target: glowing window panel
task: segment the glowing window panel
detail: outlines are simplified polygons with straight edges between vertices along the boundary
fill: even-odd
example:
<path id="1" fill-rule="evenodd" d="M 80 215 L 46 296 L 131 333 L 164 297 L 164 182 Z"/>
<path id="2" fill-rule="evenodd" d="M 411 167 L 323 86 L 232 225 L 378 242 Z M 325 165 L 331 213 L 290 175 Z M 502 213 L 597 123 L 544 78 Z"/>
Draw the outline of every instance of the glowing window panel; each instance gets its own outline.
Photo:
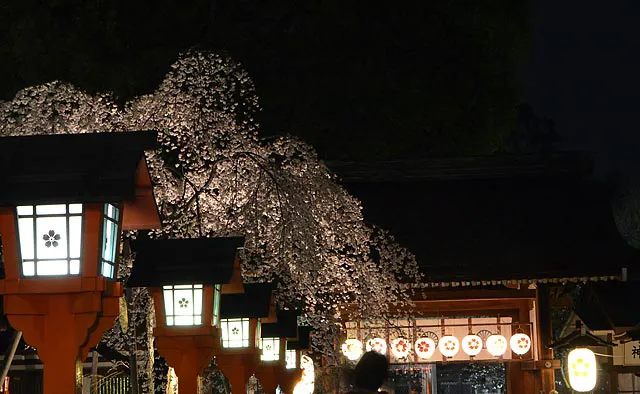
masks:
<path id="1" fill-rule="evenodd" d="M 287 369 L 295 369 L 297 366 L 297 354 L 296 350 L 286 350 L 285 356 L 286 366 Z"/>
<path id="2" fill-rule="evenodd" d="M 248 317 L 243 319 L 221 319 L 222 342 L 223 348 L 234 348 L 249 347 L 249 336 L 250 332 L 249 327 L 249 321 Z"/>
<path id="3" fill-rule="evenodd" d="M 82 204 L 56 204 L 54 205 L 19 206 L 16 209 L 18 224 L 18 237 L 20 248 L 20 255 L 22 266 L 22 275 L 26 277 L 41 276 L 79 275 L 83 236 L 83 209 Z"/>
<path id="4" fill-rule="evenodd" d="M 108 203 L 104 205 L 103 214 L 102 243 L 102 249 L 100 267 L 100 271 L 103 276 L 108 278 L 113 279 L 116 273 L 115 270 L 115 264 L 117 257 L 117 247 L 119 242 L 120 210 L 117 206 Z"/>
<path id="5" fill-rule="evenodd" d="M 262 338 L 260 343 L 262 343 L 260 347 L 262 351 L 261 356 L 261 361 L 275 361 L 279 360 L 280 354 L 280 338 Z"/>
<path id="6" fill-rule="evenodd" d="M 186 326 L 201 325 L 202 321 L 203 285 L 197 284 L 195 285 L 175 285 L 163 286 L 163 294 L 165 310 L 166 326 L 175 326 L 173 325 Z"/>

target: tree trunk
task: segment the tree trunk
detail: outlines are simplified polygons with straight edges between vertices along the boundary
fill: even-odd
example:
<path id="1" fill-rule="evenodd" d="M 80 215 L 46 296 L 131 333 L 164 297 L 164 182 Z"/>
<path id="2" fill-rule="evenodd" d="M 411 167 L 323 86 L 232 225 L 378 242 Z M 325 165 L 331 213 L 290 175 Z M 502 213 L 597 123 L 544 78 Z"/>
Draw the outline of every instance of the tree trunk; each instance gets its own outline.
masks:
<path id="1" fill-rule="evenodd" d="M 4 358 L 2 369 L 0 377 L 0 385 L 2 385 L 4 381 L 6 376 L 7 376 L 11 365 L 16 351 L 21 339 L 22 335 L 22 331 L 15 331 L 13 336 L 11 345 L 7 351 Z"/>
<path id="2" fill-rule="evenodd" d="M 99 354 L 96 350 L 92 350 L 92 361 L 91 376 L 91 380 L 90 393 L 93 394 L 97 393 L 98 377 L 98 364 Z"/>

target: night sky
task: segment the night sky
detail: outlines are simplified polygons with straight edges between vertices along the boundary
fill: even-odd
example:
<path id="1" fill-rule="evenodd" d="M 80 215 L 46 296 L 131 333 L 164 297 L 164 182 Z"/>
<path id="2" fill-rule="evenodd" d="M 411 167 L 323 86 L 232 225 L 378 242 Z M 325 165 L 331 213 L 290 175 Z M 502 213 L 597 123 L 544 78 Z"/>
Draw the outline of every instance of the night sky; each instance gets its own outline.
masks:
<path id="1" fill-rule="evenodd" d="M 618 170 L 640 175 L 640 135 L 635 117 L 636 96 L 640 88 L 640 56 L 636 42 L 640 34 L 640 1 L 620 0 L 606 7 L 596 2 L 533 0 L 531 11 L 527 0 L 476 0 L 471 8 L 466 2 L 402 0 L 392 6 L 373 3 L 365 7 L 338 1 L 323 2 L 284 0 L 192 0 L 178 3 L 152 0 L 99 2 L 74 0 L 25 0 L 0 3 L 0 99 L 11 99 L 18 89 L 55 79 L 65 80 L 90 91 L 112 91 L 123 100 L 153 91 L 179 53 L 190 48 L 221 50 L 242 62 L 255 81 L 264 110 L 260 118 L 266 134 L 291 133 L 312 143 L 328 159 L 378 159 L 490 154 L 493 142 L 515 127 L 515 105 L 528 101 L 538 116 L 554 120 L 562 139 L 561 148 L 596 151 L 601 174 Z"/>
<path id="2" fill-rule="evenodd" d="M 599 2 L 534 0 L 532 29 L 533 45 L 532 56 L 523 73 L 523 98 L 530 102 L 538 115 L 553 119 L 563 140 L 561 146 L 570 149 L 582 149 L 597 152 L 598 169 L 601 174 L 611 171 L 621 171 L 640 176 L 640 134 L 638 116 L 640 84 L 640 52 L 637 47 L 640 36 L 640 2 L 635 0 L 620 0 L 605 5 Z"/>

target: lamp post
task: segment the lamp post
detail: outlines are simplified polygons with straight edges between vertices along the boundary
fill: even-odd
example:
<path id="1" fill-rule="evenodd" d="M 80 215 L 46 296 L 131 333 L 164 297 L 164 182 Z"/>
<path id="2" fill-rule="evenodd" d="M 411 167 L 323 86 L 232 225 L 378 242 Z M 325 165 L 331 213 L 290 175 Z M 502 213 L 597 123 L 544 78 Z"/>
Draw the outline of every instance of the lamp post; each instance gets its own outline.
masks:
<path id="1" fill-rule="evenodd" d="M 264 323 L 261 325 L 260 340 L 260 347 L 261 351 L 260 362 L 256 375 L 260 381 L 264 389 L 265 393 L 275 393 L 278 386 L 284 387 L 287 392 L 291 392 L 298 377 L 291 374 L 287 373 L 286 362 L 285 357 L 287 340 L 297 340 L 299 336 L 297 322 L 298 311 L 290 310 L 281 310 L 277 312 L 277 322 L 273 323 Z"/>
<path id="2" fill-rule="evenodd" d="M 602 339 L 588 332 L 582 322 L 577 320 L 575 331 L 553 343 L 549 347 L 555 349 L 562 349 L 569 350 L 567 358 L 568 375 L 569 384 L 574 392 L 589 392 L 593 390 L 597 383 L 597 364 L 594 352 L 589 348 L 594 347 L 612 347 L 617 346 L 616 344 Z"/>
<path id="3" fill-rule="evenodd" d="M 155 303 L 156 326 L 154 330 L 155 346 L 159 352 L 174 369 L 178 378 L 180 392 L 184 394 L 197 394 L 201 372 L 220 348 L 219 320 L 220 314 L 221 286 L 230 281 L 237 249 L 243 246 L 245 239 L 237 237 L 227 238 L 154 240 L 141 240 L 132 245 L 137 255 L 131 275 L 127 283 L 127 287 L 149 287 Z"/>
<path id="4" fill-rule="evenodd" d="M 260 320 L 269 316 L 272 302 L 271 295 L 274 286 L 270 283 L 252 284 L 242 284 L 239 264 L 234 270 L 234 277 L 231 284 L 223 286 L 223 292 L 221 304 L 221 333 L 222 349 L 216 356 L 216 364 L 230 381 L 232 392 L 243 391 L 250 377 L 255 374 L 260 358 L 260 351 L 258 347 L 261 322 Z"/>
<path id="5" fill-rule="evenodd" d="M 56 135 L 0 138 L 0 225 L 6 278 L 0 281 L 0 292 L 3 296 L 4 312 L 13 327 L 22 332 L 26 342 L 35 347 L 44 366 L 44 394 L 73 393 L 81 384 L 81 361 L 85 358 L 90 347 L 96 345 L 105 330 L 111 327 L 119 312 L 119 301 L 122 291 L 116 277 L 121 229 L 143 229 L 158 228 L 160 224 L 143 155 L 145 150 L 154 149 L 157 135 L 151 131 L 130 133 Z"/>

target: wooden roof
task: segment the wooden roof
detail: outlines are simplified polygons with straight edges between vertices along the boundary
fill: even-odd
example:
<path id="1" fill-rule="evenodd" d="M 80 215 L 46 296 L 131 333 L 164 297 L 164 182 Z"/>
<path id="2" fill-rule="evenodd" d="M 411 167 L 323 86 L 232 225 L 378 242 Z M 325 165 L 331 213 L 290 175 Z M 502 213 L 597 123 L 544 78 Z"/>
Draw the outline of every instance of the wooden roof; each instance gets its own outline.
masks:
<path id="1" fill-rule="evenodd" d="M 622 267 L 629 267 L 639 262 L 640 252 L 630 247 L 618 233 L 610 207 L 608 185 L 592 178 L 589 163 L 583 155 L 500 157 L 444 160 L 371 163 L 355 165 L 347 163 L 328 164 L 342 178 L 347 189 L 362 201 L 366 221 L 391 231 L 401 245 L 413 252 L 428 281 L 419 285 L 424 287 L 471 286 L 506 283 L 551 282 L 612 279 L 619 276 Z"/>
<path id="2" fill-rule="evenodd" d="M 135 196 L 135 185 L 138 166 L 144 158 L 144 151 L 156 148 L 156 131 L 136 132 L 54 135 L 43 135 L 0 138 L 0 189 L 0 205 L 11 206 L 19 204 L 76 203 L 94 203 L 133 200 Z"/>
<path id="3" fill-rule="evenodd" d="M 221 318 L 229 319 L 230 318 L 256 318 L 267 317 L 269 313 L 271 301 L 271 294 L 274 288 L 273 283 L 253 283 L 251 284 L 244 284 L 244 293 L 234 294 L 223 294 L 221 298 L 220 313 Z"/>
<path id="4" fill-rule="evenodd" d="M 217 238 L 181 239 L 157 240 L 138 240 L 131 246 L 136 255 L 135 262 L 130 277 L 127 282 L 127 287 L 149 287 L 166 285 L 195 284 L 224 284 L 230 281 L 233 271 L 233 266 L 237 250 L 244 245 L 244 237 L 221 237 Z"/>

